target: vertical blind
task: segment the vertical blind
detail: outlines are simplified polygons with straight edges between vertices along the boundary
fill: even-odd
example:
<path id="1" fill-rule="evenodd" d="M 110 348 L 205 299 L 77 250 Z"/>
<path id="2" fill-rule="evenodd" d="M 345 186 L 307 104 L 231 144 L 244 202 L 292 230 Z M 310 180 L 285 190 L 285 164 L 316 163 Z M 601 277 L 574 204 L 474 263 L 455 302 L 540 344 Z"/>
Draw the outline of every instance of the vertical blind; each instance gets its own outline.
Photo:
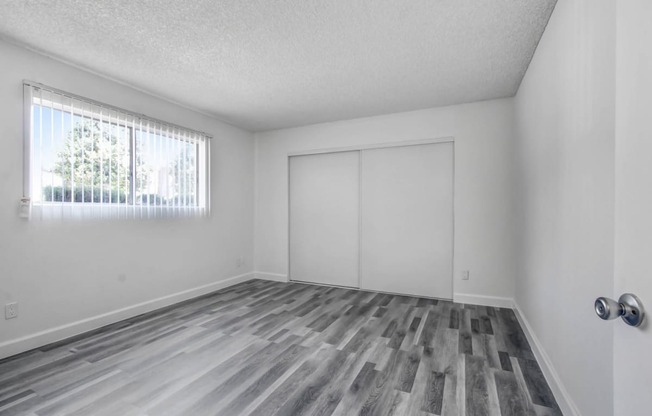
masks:
<path id="1" fill-rule="evenodd" d="M 205 216 L 209 213 L 210 137 L 203 133 L 160 121 L 35 83 L 24 84 L 25 97 L 26 129 L 25 163 L 26 167 L 25 195 L 30 197 L 32 208 L 32 219 L 58 218 L 147 218 Z"/>

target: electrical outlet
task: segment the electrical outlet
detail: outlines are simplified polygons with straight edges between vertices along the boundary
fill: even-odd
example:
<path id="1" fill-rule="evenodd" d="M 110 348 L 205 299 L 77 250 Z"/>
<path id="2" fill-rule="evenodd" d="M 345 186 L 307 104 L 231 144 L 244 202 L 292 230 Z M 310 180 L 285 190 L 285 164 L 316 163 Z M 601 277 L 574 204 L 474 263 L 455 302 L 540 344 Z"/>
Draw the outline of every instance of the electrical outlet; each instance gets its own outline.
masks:
<path id="1" fill-rule="evenodd" d="M 18 303 L 16 302 L 12 302 L 14 303 L 9 303 L 5 305 L 5 319 L 10 319 L 17 318 L 18 314 Z"/>
<path id="2" fill-rule="evenodd" d="M 470 271 L 466 270 L 462 272 L 462 280 L 469 280 L 470 276 Z"/>
<path id="3" fill-rule="evenodd" d="M 236 267 L 240 268 L 241 267 L 244 265 L 244 257 L 242 256 L 238 256 L 236 259 Z"/>

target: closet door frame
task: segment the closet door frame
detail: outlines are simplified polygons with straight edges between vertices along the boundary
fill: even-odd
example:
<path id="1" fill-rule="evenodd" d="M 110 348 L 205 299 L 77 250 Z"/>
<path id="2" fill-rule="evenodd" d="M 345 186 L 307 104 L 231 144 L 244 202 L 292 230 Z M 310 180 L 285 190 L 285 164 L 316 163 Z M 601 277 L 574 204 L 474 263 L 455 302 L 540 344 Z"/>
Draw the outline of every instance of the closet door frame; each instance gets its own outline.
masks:
<path id="1" fill-rule="evenodd" d="M 452 227 L 453 233 L 451 242 L 452 246 L 451 270 L 453 272 L 450 278 L 452 282 L 453 294 L 455 293 L 454 265 L 455 251 L 455 141 L 454 137 L 448 136 L 447 137 L 428 139 L 366 144 L 349 146 L 317 149 L 292 152 L 288 152 L 286 161 L 287 175 L 287 187 L 288 191 L 287 198 L 287 250 L 288 254 L 287 261 L 287 271 L 288 269 L 287 281 L 302 282 L 293 280 L 291 275 L 290 260 L 291 253 L 290 248 L 290 231 L 291 223 L 290 200 L 290 161 L 291 157 L 356 151 L 360 152 L 367 150 L 414 146 L 443 143 L 453 143 L 453 160 L 452 162 L 453 170 L 452 174 L 453 178 L 453 208 Z M 358 224 L 359 229 L 358 248 L 358 284 L 357 289 L 361 288 L 361 257 L 362 223 L 361 219 L 362 211 L 360 208 L 358 214 L 359 215 Z M 361 185 L 361 176 L 362 164 L 359 162 L 359 172 L 358 177 L 359 185 Z M 361 204 L 362 192 L 360 187 L 359 203 Z M 399 293 L 392 294 L 405 295 Z"/>

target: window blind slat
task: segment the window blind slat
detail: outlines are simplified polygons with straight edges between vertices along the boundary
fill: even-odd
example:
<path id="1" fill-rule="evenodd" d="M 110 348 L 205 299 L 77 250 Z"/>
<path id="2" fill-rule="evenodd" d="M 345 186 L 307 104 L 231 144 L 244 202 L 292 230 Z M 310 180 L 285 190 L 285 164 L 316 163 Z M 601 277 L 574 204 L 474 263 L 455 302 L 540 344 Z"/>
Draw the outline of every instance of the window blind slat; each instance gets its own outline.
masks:
<path id="1" fill-rule="evenodd" d="M 148 121 L 146 124 L 147 131 L 146 136 L 147 140 L 146 141 L 146 149 L 145 151 L 148 156 L 147 155 L 147 159 L 151 157 L 151 143 L 150 128 L 150 124 Z M 151 216 L 152 201 L 151 200 L 152 195 L 150 191 L 152 190 L 148 187 L 145 192 L 146 192 L 147 200 L 147 218 L 150 218 Z"/>
<path id="2" fill-rule="evenodd" d="M 63 111 L 63 107 L 60 111 L 61 120 L 60 118 L 61 123 L 59 135 L 59 139 L 56 143 L 60 142 L 63 143 L 65 139 L 64 138 L 66 129 L 65 124 L 65 118 L 66 120 L 64 109 Z M 53 186 L 51 188 L 52 191 L 50 200 L 51 204 L 55 202 L 54 193 L 55 178 L 54 177 L 54 165 L 53 169 L 51 182 Z M 56 147 L 53 142 L 52 149 Z M 63 183 L 61 182 L 62 192 L 63 190 Z"/>
<path id="3" fill-rule="evenodd" d="M 51 149 L 54 148 L 54 133 L 55 129 L 54 120 L 54 112 L 52 108 L 50 111 L 50 125 L 51 127 L 49 133 L 49 145 Z M 50 200 L 51 200 L 54 192 L 54 166 L 50 165 L 46 168 L 49 170 L 49 179 L 48 179 L 50 190 L 51 196 Z M 45 195 L 41 195 L 42 199 Z M 48 163 L 53 163 L 52 161 Z M 42 170 L 44 170 L 43 168 L 42 166 Z"/>
<path id="4" fill-rule="evenodd" d="M 122 218 L 122 196 L 119 190 L 123 189 L 120 179 L 121 174 L 120 169 L 116 169 L 116 188 L 118 191 L 118 218 Z M 121 144 L 118 125 L 120 113 L 115 113 L 115 117 L 118 122 L 115 124 L 111 124 L 111 134 L 112 140 L 111 144 L 113 145 L 113 137 L 115 137 L 115 141 L 119 150 L 120 142 Z M 110 171 L 113 172 L 113 168 L 114 164 L 118 163 L 120 157 L 119 152 L 115 161 L 113 158 L 113 150 L 109 154 L 109 159 Z M 113 202 L 113 193 L 111 193 L 111 202 Z M 114 175 L 110 175 L 109 178 L 112 176 Z M 125 197 L 126 200 L 126 194 Z"/>
<path id="5" fill-rule="evenodd" d="M 69 187 L 70 190 L 70 201 L 67 196 L 62 198 L 62 216 L 67 215 L 72 216 L 72 209 L 74 201 L 73 202 L 72 194 L 74 187 L 74 181 L 73 156 L 69 149 L 68 157 L 69 156 L 68 162 L 70 169 L 70 177 L 66 178 L 64 177 L 62 182 L 63 186 L 62 195 L 66 195 L 66 192 Z M 70 110 L 71 124 L 71 131 L 69 134 L 69 141 L 74 143 L 75 116 L 74 114 L 75 104 L 74 100 L 71 100 Z M 70 205 L 63 205 L 68 204 Z"/>
<path id="6" fill-rule="evenodd" d="M 166 125 L 162 132 L 162 136 L 163 138 L 165 151 L 164 155 L 165 177 L 165 190 L 166 201 L 165 203 L 167 211 L 170 209 L 171 184 L 170 183 L 170 174 L 171 170 L 170 165 L 170 159 L 169 154 L 170 150 L 169 139 L 169 129 Z"/>
<path id="7" fill-rule="evenodd" d="M 38 155 L 39 161 L 38 159 L 39 173 L 39 182 L 40 182 L 36 188 L 40 190 L 42 189 L 42 182 L 43 184 L 42 175 L 42 154 L 43 132 L 43 104 L 42 106 L 43 98 L 43 92 L 40 88 L 38 91 L 39 100 L 41 104 L 39 107 L 39 134 Z M 42 198 L 42 192 L 39 192 L 39 199 Z M 43 217 L 43 213 L 41 210 L 41 220 Z"/>
<path id="8" fill-rule="evenodd" d="M 186 132 L 180 132 L 180 136 L 181 154 L 180 158 L 181 172 L 182 190 L 181 205 L 182 203 L 181 215 L 185 217 L 187 213 L 187 171 L 186 167 L 187 163 L 187 157 L 186 152 L 187 140 L 186 142 L 187 137 Z"/>
<path id="9" fill-rule="evenodd" d="M 181 196 L 182 196 L 180 184 L 181 172 L 180 154 L 181 146 L 181 141 L 176 139 L 175 144 L 175 163 L 176 167 L 175 190 L 175 195 L 176 214 L 181 216 Z M 178 137 L 178 134 L 175 128 L 174 134 Z"/>

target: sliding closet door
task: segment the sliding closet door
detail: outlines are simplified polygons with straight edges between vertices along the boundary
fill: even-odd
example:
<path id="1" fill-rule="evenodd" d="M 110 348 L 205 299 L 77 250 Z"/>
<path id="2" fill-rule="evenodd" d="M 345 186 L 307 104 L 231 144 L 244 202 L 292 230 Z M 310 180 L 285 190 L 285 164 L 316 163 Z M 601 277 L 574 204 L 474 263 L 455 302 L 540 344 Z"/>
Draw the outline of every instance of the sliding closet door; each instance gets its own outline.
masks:
<path id="1" fill-rule="evenodd" d="M 453 143 L 439 143 L 424 145 L 365 150 L 361 154 L 361 222 L 361 287 L 365 289 L 450 299 L 452 298 L 453 216 Z"/>
<path id="2" fill-rule="evenodd" d="M 293 280 L 343 286 L 358 287 L 359 262 L 359 151 L 299 156 L 290 157 L 290 277 Z"/>

